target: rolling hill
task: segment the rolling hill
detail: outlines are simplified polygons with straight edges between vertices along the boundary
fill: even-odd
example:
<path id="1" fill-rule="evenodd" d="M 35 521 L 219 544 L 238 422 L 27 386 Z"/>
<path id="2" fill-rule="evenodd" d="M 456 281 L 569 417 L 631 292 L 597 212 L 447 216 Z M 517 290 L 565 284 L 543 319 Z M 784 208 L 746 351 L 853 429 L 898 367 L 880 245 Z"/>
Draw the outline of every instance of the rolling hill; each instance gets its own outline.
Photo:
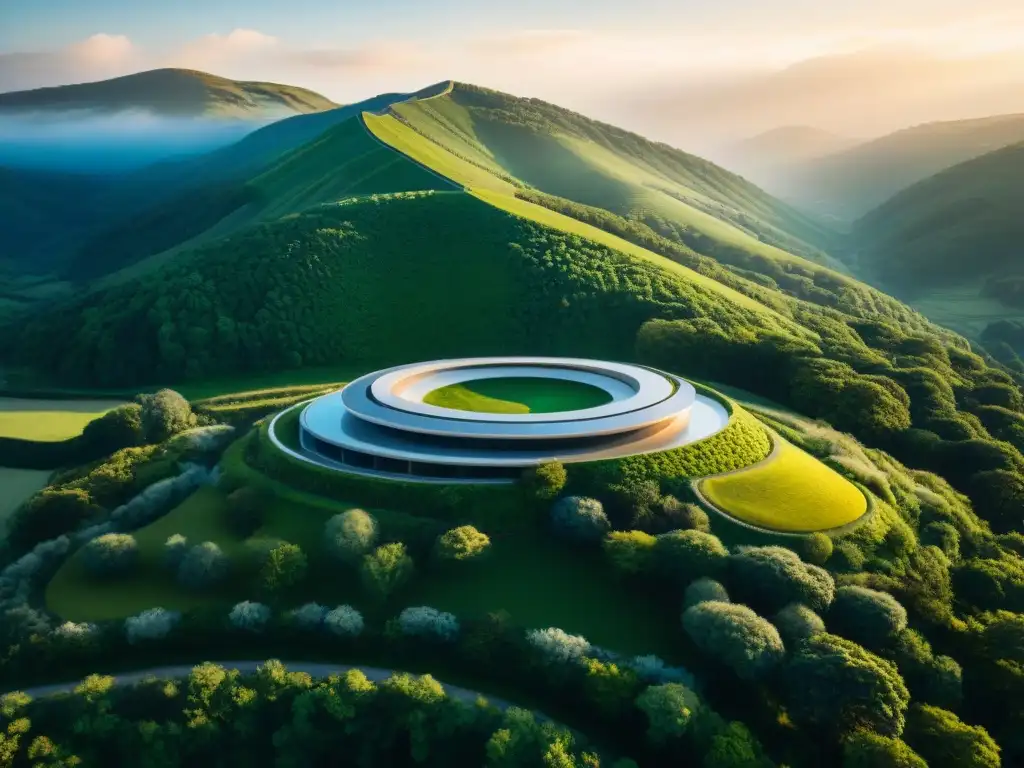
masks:
<path id="1" fill-rule="evenodd" d="M 323 96 L 302 88 L 271 83 L 236 81 L 197 71 L 180 69 L 159 69 L 97 82 L 69 85 L 6 93 L 0 93 L 0 116 L 18 112 L 66 112 L 83 110 L 102 113 L 113 113 L 127 111 L 143 111 L 164 117 L 208 117 L 267 120 L 294 114 L 320 112 L 338 106 Z"/>
<path id="2" fill-rule="evenodd" d="M 930 123 L 901 130 L 841 152 L 796 165 L 769 187 L 773 191 L 811 211 L 848 221 L 859 218 L 901 190 L 952 166 L 995 150 L 1024 140 L 1024 115 L 1004 115 L 979 119 Z"/>
<path id="3" fill-rule="evenodd" d="M 976 336 L 989 321 L 1024 316 L 1024 221 L 1020 202 L 1024 196 L 1024 142 L 967 161 L 906 189 L 855 223 L 854 236 L 859 248 L 859 268 L 862 273 L 920 302 L 939 319 Z"/>
<path id="4" fill-rule="evenodd" d="M 769 189 L 797 165 L 850 149 L 862 141 L 810 126 L 796 125 L 776 128 L 722 148 L 714 157 L 724 165 L 752 179 L 756 183 Z"/>

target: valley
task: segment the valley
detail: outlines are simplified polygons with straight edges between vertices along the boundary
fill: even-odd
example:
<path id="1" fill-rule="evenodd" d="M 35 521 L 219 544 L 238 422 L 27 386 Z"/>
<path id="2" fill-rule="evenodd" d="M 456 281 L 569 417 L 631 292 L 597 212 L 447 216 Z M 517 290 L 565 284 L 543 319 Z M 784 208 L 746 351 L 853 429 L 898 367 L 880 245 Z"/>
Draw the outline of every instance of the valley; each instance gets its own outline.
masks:
<path id="1" fill-rule="evenodd" d="M 385 94 L 340 107 L 306 90 L 275 86 L 273 98 L 298 113 L 201 156 L 169 160 L 100 181 L 13 174 L 31 193 L 0 215 L 5 306 L 0 303 L 0 517 L 8 523 L 0 551 L 0 674 L 8 690 L 120 670 L 197 664 L 186 681 L 118 687 L 94 675 L 65 699 L 3 700 L 71 753 L 146 756 L 151 747 L 97 730 L 68 731 L 59 707 L 93 708 L 138 733 L 136 701 L 169 753 L 202 765 L 216 743 L 259 765 L 286 751 L 295 765 L 324 763 L 341 740 L 372 764 L 630 766 L 933 766 L 963 748 L 965 768 L 996 768 L 1021 758 L 1017 642 L 1024 603 L 1024 369 L 1011 343 L 992 344 L 989 321 L 1024 318 L 998 306 L 978 273 L 1014 277 L 1016 147 L 996 151 L 912 185 L 841 232 L 710 161 L 550 103 L 451 80 L 415 91 Z M 636 366 L 603 390 L 568 377 L 467 379 L 426 392 L 419 403 L 363 383 L 363 375 L 414 362 L 479 357 L 501 367 L 520 356 Z M 202 658 L 285 659 L 397 670 L 391 678 L 305 677 L 270 661 L 243 674 L 199 663 Z M 351 396 L 337 420 L 354 443 L 329 443 L 304 424 L 312 402 Z M 690 418 L 684 391 L 713 403 L 722 423 L 694 439 L 654 445 Z M 464 707 L 424 672 L 502 696 L 502 707 Z M 227 81 L 232 103 L 270 99 L 262 82 Z M 875 198 L 844 176 L 854 210 Z M 81 197 L 83 209 L 58 227 L 51 216 Z M 654 397 L 630 376 L 658 379 L 666 392 Z M 917 289 L 907 304 L 874 284 Z M 176 110 L 206 102 L 168 90 Z M 540 721 L 519 707 L 536 708 L 572 729 Z"/>

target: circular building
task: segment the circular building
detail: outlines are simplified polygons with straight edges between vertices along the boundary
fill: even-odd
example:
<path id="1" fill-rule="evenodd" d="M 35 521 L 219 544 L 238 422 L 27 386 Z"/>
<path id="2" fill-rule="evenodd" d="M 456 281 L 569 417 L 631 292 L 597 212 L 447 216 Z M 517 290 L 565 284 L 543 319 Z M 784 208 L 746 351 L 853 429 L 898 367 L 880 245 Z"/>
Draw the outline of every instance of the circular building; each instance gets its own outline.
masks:
<path id="1" fill-rule="evenodd" d="M 338 391 L 319 397 L 303 406 L 299 421 L 301 451 L 291 451 L 274 438 L 280 448 L 302 459 L 343 471 L 411 480 L 434 481 L 498 482 L 517 479 L 524 468 L 554 459 L 567 463 L 595 461 L 674 449 L 713 434 L 728 424 L 728 411 L 717 401 L 699 394 L 682 378 L 641 366 L 573 358 L 511 357 L 453 359 L 399 366 L 362 376 Z"/>

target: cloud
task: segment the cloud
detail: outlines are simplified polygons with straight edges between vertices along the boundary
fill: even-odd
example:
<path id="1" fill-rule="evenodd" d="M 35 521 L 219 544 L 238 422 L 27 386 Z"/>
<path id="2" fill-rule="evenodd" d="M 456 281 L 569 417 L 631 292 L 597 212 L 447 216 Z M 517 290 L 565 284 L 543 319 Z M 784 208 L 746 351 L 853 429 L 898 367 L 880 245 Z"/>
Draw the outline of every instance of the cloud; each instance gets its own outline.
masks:
<path id="1" fill-rule="evenodd" d="M 578 46 L 593 38 L 593 34 L 585 30 L 571 29 L 539 29 L 537 30 L 522 30 L 494 36 L 487 35 L 467 41 L 464 46 L 470 53 L 494 56 L 529 56 L 560 51 Z"/>
<path id="2" fill-rule="evenodd" d="M 277 50 L 279 43 L 278 39 L 256 30 L 239 28 L 227 34 L 208 34 L 187 43 L 178 51 L 171 55 L 165 65 L 201 69 L 214 68 L 225 65 L 236 65 Z"/>

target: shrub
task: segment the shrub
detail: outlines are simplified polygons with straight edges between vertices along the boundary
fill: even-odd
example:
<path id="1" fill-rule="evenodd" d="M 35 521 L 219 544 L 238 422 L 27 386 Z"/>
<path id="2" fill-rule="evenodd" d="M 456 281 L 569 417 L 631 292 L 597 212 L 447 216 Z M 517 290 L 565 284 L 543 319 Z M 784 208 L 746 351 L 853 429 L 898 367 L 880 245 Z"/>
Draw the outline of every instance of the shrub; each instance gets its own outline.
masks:
<path id="1" fill-rule="evenodd" d="M 897 736 L 903 731 L 909 694 L 896 666 L 851 641 L 828 633 L 820 633 L 797 646 L 789 661 L 784 679 L 787 685 L 789 711 L 796 720 L 810 727 L 828 730 L 841 734 L 865 727 L 884 735 Z"/>
<path id="2" fill-rule="evenodd" d="M 670 667 L 657 655 L 634 656 L 623 664 L 634 671 L 639 679 L 649 684 L 680 683 L 693 687 L 695 680 L 693 675 L 683 667 Z"/>
<path id="3" fill-rule="evenodd" d="M 703 602 L 689 608 L 683 614 L 683 626 L 689 636 L 701 650 L 731 667 L 740 678 L 751 680 L 763 676 L 781 661 L 785 651 L 781 637 L 775 627 L 746 606 L 719 602 Z"/>
<path id="4" fill-rule="evenodd" d="M 87 491 L 81 488 L 51 488 L 38 492 L 25 503 L 9 518 L 7 526 L 9 542 L 22 550 L 69 532 L 98 515 L 101 510 Z"/>
<path id="5" fill-rule="evenodd" d="M 228 574 L 229 566 L 229 561 L 218 545 L 209 540 L 189 549 L 182 559 L 177 572 L 178 580 L 182 585 L 192 589 L 201 589 L 214 586 L 223 581 Z"/>
<path id="6" fill-rule="evenodd" d="M 792 603 L 777 613 L 773 621 L 787 644 L 794 644 L 825 631 L 824 621 L 813 610 L 802 604 Z"/>
<path id="7" fill-rule="evenodd" d="M 775 765 L 765 758 L 762 747 L 750 730 L 742 723 L 733 720 L 712 736 L 705 753 L 702 765 L 706 768 L 766 768 Z"/>
<path id="8" fill-rule="evenodd" d="M 277 595 L 295 586 L 305 578 L 308 566 L 307 558 L 299 546 L 286 542 L 281 542 L 268 552 L 263 562 L 258 575 L 259 586 L 262 591 L 270 595 Z"/>
<path id="9" fill-rule="evenodd" d="M 984 728 L 967 724 L 960 720 L 956 714 L 934 706 L 916 704 L 911 707 L 907 720 L 906 741 L 932 766 L 941 766 L 951 768 L 997 768 L 1001 765 L 1000 748 Z"/>
<path id="10" fill-rule="evenodd" d="M 844 742 L 842 768 L 928 768 L 928 764 L 904 742 L 899 739 L 864 730 L 856 732 Z"/>
<path id="11" fill-rule="evenodd" d="M 131 645 L 143 640 L 155 640 L 165 638 L 180 620 L 180 614 L 159 607 L 146 610 L 139 614 L 125 619 L 125 626 L 126 638 Z"/>
<path id="12" fill-rule="evenodd" d="M 165 567 L 176 573 L 187 551 L 188 547 L 187 538 L 180 534 L 171 534 L 164 543 L 162 557 L 162 562 Z"/>
<path id="13" fill-rule="evenodd" d="M 688 584 L 695 579 L 703 577 L 716 577 L 723 573 L 727 562 L 728 550 L 716 536 L 696 530 L 674 531 L 658 535 L 654 547 L 654 557 L 655 565 L 659 572 L 679 586 Z"/>
<path id="14" fill-rule="evenodd" d="M 489 537 L 470 525 L 464 525 L 450 530 L 439 536 L 435 543 L 434 556 L 440 562 L 464 561 L 477 558 L 484 554 L 490 545 Z"/>
<path id="15" fill-rule="evenodd" d="M 600 501 L 592 498 L 576 496 L 568 496 L 557 501 L 551 508 L 551 524 L 556 533 L 572 540 L 587 542 L 598 542 L 610 528 L 610 523 Z"/>
<path id="16" fill-rule="evenodd" d="M 926 524 L 921 530 L 920 539 L 922 545 L 938 547 L 952 563 L 960 560 L 960 533 L 954 526 L 945 522 L 937 521 Z"/>
<path id="17" fill-rule="evenodd" d="M 803 563 L 795 552 L 778 546 L 748 547 L 729 558 L 730 586 L 733 591 L 752 603 L 769 611 L 776 611 L 791 602 L 801 602 L 816 610 L 823 610 L 831 604 L 834 597 L 835 587 L 831 575 L 820 567 Z"/>
<path id="18" fill-rule="evenodd" d="M 674 530 L 696 530 L 710 533 L 711 528 L 710 519 L 707 513 L 697 505 L 692 503 L 683 503 L 673 496 L 666 496 L 661 499 L 659 516 L 665 531 Z"/>
<path id="19" fill-rule="evenodd" d="M 84 622 L 78 623 L 68 621 L 58 626 L 54 630 L 54 634 L 63 640 L 70 642 L 82 642 L 94 637 L 98 634 L 99 630 L 96 624 Z"/>
<path id="20" fill-rule="evenodd" d="M 335 635 L 346 637 L 358 637 L 364 629 L 364 620 L 362 614 L 352 606 L 342 605 L 326 613 L 323 619 L 323 624 L 328 631 Z"/>
<path id="21" fill-rule="evenodd" d="M 140 405 L 135 402 L 117 407 L 88 423 L 83 430 L 82 440 L 89 446 L 94 455 L 108 455 L 122 448 L 141 445 L 144 441 Z"/>
<path id="22" fill-rule="evenodd" d="M 264 522 L 264 504 L 259 491 L 249 486 L 243 486 L 231 492 L 226 498 L 226 519 L 228 527 L 240 538 L 249 538 Z"/>
<path id="23" fill-rule="evenodd" d="M 700 699 L 691 689 L 673 682 L 649 687 L 638 696 L 635 702 L 637 707 L 645 713 L 648 722 L 647 739 L 656 746 L 681 737 L 686 733 L 693 715 L 701 705 Z"/>
<path id="24" fill-rule="evenodd" d="M 567 473 L 563 463 L 556 461 L 549 461 L 527 469 L 523 472 L 522 481 L 528 492 L 534 497 L 541 500 L 551 500 L 557 497 L 567 482 Z"/>
<path id="25" fill-rule="evenodd" d="M 271 618 L 271 611 L 269 607 L 260 603 L 245 601 L 235 605 L 229 613 L 229 621 L 234 628 L 255 632 L 262 631 Z"/>
<path id="26" fill-rule="evenodd" d="M 703 602 L 731 602 L 726 588 L 721 583 L 709 578 L 702 578 L 694 581 L 685 589 L 683 603 L 684 609 Z"/>
<path id="27" fill-rule="evenodd" d="M 405 608 L 398 617 L 398 625 L 403 634 L 418 637 L 431 637 L 452 642 L 458 635 L 460 627 L 457 618 L 451 613 L 443 612 L 427 606 Z"/>
<path id="28" fill-rule="evenodd" d="M 853 542 L 847 541 L 843 541 L 834 546 L 833 557 L 832 556 L 833 567 L 843 571 L 852 572 L 858 572 L 862 570 L 866 560 L 865 556 L 859 548 Z"/>
<path id="29" fill-rule="evenodd" d="M 288 615 L 289 620 L 302 629 L 317 629 L 322 625 L 325 620 L 327 609 L 315 602 L 310 602 L 291 611 Z"/>
<path id="30" fill-rule="evenodd" d="M 833 543 L 830 537 L 822 533 L 818 532 L 805 537 L 801 541 L 801 553 L 805 561 L 817 565 L 822 565 L 831 557 L 833 550 Z"/>
<path id="31" fill-rule="evenodd" d="M 602 544 L 604 550 L 613 564 L 621 573 L 634 574 L 649 570 L 652 564 L 656 540 L 654 536 L 641 531 L 612 531 L 604 537 Z"/>
<path id="32" fill-rule="evenodd" d="M 404 544 L 396 542 L 380 546 L 363 558 L 360 574 L 363 585 L 371 595 L 384 601 L 406 583 L 411 578 L 414 568 L 413 559 L 407 555 Z"/>
<path id="33" fill-rule="evenodd" d="M 142 394 L 137 397 L 141 410 L 140 415 L 141 427 L 147 443 L 159 443 L 178 433 L 195 426 L 196 419 L 187 400 L 174 390 L 164 389 L 152 394 Z"/>
<path id="34" fill-rule="evenodd" d="M 527 631 L 526 636 L 527 643 L 535 649 L 547 662 L 558 664 L 579 663 L 591 651 L 592 646 L 583 636 L 571 635 L 558 628 L 547 628 Z"/>
<path id="35" fill-rule="evenodd" d="M 623 715 L 636 697 L 640 684 L 634 671 L 626 666 L 622 666 L 610 661 L 603 661 L 592 658 L 584 658 L 583 663 L 585 674 L 583 681 L 584 696 L 606 717 L 612 718 Z"/>
<path id="36" fill-rule="evenodd" d="M 82 549 L 82 556 L 84 565 L 92 574 L 105 577 L 123 575 L 134 569 L 138 562 L 139 551 L 137 543 L 134 537 L 127 534 L 109 533 L 97 537 L 88 542 Z"/>
<path id="37" fill-rule="evenodd" d="M 609 487 L 612 515 L 618 526 L 635 528 L 648 531 L 657 528 L 656 515 L 662 504 L 662 498 L 658 484 L 652 480 L 631 480 Z"/>
<path id="38" fill-rule="evenodd" d="M 378 532 L 376 520 L 368 513 L 360 509 L 350 509 L 329 519 L 325 525 L 325 543 L 328 553 L 343 563 L 356 564 L 372 549 L 377 539 Z"/>
<path id="39" fill-rule="evenodd" d="M 830 624 L 838 633 L 872 648 L 885 646 L 892 638 L 907 627 L 907 613 L 903 606 L 889 594 L 859 586 L 844 586 L 836 590 L 835 600 L 829 613 Z"/>
<path id="40" fill-rule="evenodd" d="M 949 656 L 934 655 L 928 640 L 918 631 L 911 629 L 904 629 L 894 641 L 891 657 L 896 663 L 905 680 L 914 700 L 947 708 L 954 708 L 960 704 L 962 696 L 962 671 L 959 664 Z"/>

